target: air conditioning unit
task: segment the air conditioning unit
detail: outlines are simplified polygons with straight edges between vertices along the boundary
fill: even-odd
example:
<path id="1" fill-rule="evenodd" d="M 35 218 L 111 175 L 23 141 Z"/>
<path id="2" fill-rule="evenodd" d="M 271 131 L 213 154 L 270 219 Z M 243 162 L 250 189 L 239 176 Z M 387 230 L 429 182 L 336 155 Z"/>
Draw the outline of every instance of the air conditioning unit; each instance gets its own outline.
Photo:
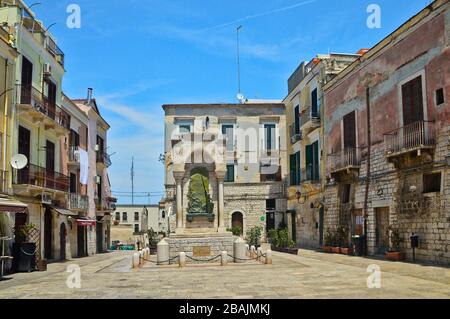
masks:
<path id="1" fill-rule="evenodd" d="M 44 65 L 44 75 L 48 76 L 52 75 L 51 74 L 52 69 L 50 64 L 46 63 Z"/>
<path id="2" fill-rule="evenodd" d="M 95 178 L 94 179 L 96 184 L 100 184 L 101 182 L 101 176 L 97 176 L 99 175 L 95 176 Z"/>
<path id="3" fill-rule="evenodd" d="M 42 194 L 41 197 L 41 203 L 43 204 L 52 205 L 53 201 L 51 194 Z"/>

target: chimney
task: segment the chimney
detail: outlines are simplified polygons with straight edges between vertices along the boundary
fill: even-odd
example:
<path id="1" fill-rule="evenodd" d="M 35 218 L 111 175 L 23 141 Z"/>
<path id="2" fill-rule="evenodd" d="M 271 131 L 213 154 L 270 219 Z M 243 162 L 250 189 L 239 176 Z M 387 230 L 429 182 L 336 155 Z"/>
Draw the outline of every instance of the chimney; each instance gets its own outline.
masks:
<path id="1" fill-rule="evenodd" d="M 90 105 L 91 103 L 93 93 L 93 89 L 92 88 L 88 88 L 87 99 L 87 105 Z"/>

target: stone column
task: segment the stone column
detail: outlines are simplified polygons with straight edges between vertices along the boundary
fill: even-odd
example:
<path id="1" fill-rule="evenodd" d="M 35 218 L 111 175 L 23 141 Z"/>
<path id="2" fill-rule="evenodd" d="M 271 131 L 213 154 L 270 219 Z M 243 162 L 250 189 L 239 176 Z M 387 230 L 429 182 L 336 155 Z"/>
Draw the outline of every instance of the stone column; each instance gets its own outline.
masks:
<path id="1" fill-rule="evenodd" d="M 176 233 L 178 233 L 182 232 L 183 228 L 183 196 L 183 191 L 182 182 L 184 174 L 184 170 L 183 172 L 179 171 L 173 173 L 174 177 L 176 181 Z"/>
<path id="2" fill-rule="evenodd" d="M 216 169 L 216 175 L 218 183 L 218 231 L 221 232 L 225 232 L 226 230 L 225 225 L 225 221 L 224 200 L 224 180 L 226 172 L 226 168 L 225 170 L 222 166 L 222 165 Z"/>

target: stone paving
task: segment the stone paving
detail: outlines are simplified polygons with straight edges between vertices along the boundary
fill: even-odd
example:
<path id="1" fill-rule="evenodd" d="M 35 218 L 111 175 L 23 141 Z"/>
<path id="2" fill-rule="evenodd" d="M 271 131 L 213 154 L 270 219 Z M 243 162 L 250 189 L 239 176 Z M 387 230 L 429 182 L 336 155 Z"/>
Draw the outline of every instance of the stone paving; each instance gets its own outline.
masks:
<path id="1" fill-rule="evenodd" d="M 221 298 L 225 299 L 248 298 L 418 298 L 450 298 L 450 269 L 443 267 L 397 263 L 381 260 L 326 254 L 302 249 L 299 256 L 274 253 L 272 266 L 255 263 L 240 265 L 231 265 L 223 267 L 216 265 L 188 267 L 182 269 L 175 267 L 160 268 L 148 263 L 139 269 L 130 269 L 131 261 L 131 252 L 115 252 L 49 265 L 47 272 L 22 273 L 8 276 L 13 279 L 0 282 L 0 299 L 9 298 L 46 298 L 71 299 L 87 298 L 91 299 L 104 298 Z M 66 271 L 70 264 L 77 264 L 81 270 L 81 289 L 69 289 L 65 283 L 69 275 Z M 377 264 L 381 271 L 381 288 L 368 289 L 367 284 L 367 266 Z"/>

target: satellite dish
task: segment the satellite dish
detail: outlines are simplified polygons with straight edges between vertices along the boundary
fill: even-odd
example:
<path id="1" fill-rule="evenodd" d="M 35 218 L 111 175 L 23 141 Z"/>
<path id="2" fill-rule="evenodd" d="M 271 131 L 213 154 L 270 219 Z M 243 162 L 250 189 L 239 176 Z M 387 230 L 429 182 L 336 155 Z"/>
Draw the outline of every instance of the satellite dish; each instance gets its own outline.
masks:
<path id="1" fill-rule="evenodd" d="M 244 103 L 246 100 L 245 96 L 241 93 L 238 93 L 237 95 L 237 99 L 242 103 Z"/>
<path id="2" fill-rule="evenodd" d="M 22 154 L 18 154 L 14 156 L 13 156 L 11 160 L 11 166 L 14 168 L 19 170 L 24 168 L 28 163 L 28 160 L 26 156 Z"/>

